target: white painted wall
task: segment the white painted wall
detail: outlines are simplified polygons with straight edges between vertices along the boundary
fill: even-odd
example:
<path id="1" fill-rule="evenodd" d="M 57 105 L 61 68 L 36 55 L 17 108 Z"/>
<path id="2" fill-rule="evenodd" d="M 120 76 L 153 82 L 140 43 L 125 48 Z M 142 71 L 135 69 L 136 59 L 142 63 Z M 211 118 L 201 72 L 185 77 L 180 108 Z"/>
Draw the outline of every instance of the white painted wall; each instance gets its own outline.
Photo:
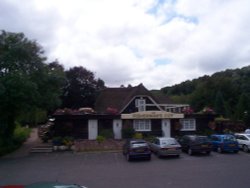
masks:
<path id="1" fill-rule="evenodd" d="M 122 120 L 118 119 L 114 119 L 116 120 L 113 120 L 113 127 L 114 139 L 122 139 Z"/>
<path id="2" fill-rule="evenodd" d="M 88 120 L 88 139 L 91 140 L 95 140 L 97 138 L 98 132 L 98 120 Z"/>
<path id="3" fill-rule="evenodd" d="M 170 133 L 171 133 L 170 123 L 170 119 L 162 119 L 162 126 L 163 136 L 166 137 L 171 137 Z"/>

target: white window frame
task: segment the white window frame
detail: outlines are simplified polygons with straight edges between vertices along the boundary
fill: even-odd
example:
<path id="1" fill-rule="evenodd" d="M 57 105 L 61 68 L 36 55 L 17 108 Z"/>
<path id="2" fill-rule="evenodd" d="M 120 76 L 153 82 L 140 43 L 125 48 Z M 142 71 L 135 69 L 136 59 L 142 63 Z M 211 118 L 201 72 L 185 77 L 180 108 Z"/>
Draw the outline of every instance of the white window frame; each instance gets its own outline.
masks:
<path id="1" fill-rule="evenodd" d="M 146 111 L 146 100 L 144 99 L 136 99 L 135 101 L 135 105 L 138 109 L 139 112 Z"/>
<path id="2" fill-rule="evenodd" d="M 196 131 L 196 120 L 194 119 L 180 119 L 180 123 L 182 126 L 181 131 Z"/>
<path id="3" fill-rule="evenodd" d="M 140 131 L 142 132 L 151 131 L 151 120 L 149 119 L 137 119 L 133 121 L 133 127 L 135 131 Z"/>

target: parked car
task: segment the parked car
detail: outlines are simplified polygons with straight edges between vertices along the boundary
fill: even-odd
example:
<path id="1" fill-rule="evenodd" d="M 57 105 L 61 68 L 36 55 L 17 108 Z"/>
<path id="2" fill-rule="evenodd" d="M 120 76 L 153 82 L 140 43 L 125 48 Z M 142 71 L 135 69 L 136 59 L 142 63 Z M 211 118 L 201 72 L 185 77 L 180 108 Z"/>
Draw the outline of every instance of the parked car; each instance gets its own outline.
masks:
<path id="1" fill-rule="evenodd" d="M 193 155 L 195 153 L 205 153 L 209 155 L 211 153 L 212 149 L 212 145 L 210 141 L 207 136 L 195 135 L 186 135 L 179 139 L 179 143 L 181 144 L 182 150 L 187 152 L 189 155 Z"/>
<path id="2" fill-rule="evenodd" d="M 27 185 L 10 185 L 0 186 L 0 188 L 86 188 L 88 187 L 78 185 L 76 184 L 67 184 L 56 182 L 38 182 L 40 183 L 36 183 Z"/>
<path id="3" fill-rule="evenodd" d="M 151 151 L 155 153 L 158 157 L 163 156 L 179 156 L 181 152 L 181 148 L 180 144 L 175 140 L 177 139 L 165 137 L 157 137 L 150 143 L 149 144 Z"/>
<path id="4" fill-rule="evenodd" d="M 240 150 L 241 149 L 243 149 L 244 152 L 249 152 L 250 150 L 250 134 L 242 133 L 236 133 L 235 136 L 238 142 Z"/>
<path id="5" fill-rule="evenodd" d="M 123 148 L 123 153 L 126 157 L 126 158 L 129 162 L 132 159 L 138 158 L 142 158 L 146 159 L 151 160 L 151 151 L 148 144 L 145 140 L 141 139 L 128 139 L 124 145 Z"/>
<path id="6" fill-rule="evenodd" d="M 219 135 L 213 134 L 215 135 L 211 135 L 211 141 L 213 146 L 213 150 L 214 150 L 220 153 L 225 152 L 231 152 L 238 153 L 239 149 L 239 146 L 237 141 L 234 135 L 228 134 L 223 134 Z"/>

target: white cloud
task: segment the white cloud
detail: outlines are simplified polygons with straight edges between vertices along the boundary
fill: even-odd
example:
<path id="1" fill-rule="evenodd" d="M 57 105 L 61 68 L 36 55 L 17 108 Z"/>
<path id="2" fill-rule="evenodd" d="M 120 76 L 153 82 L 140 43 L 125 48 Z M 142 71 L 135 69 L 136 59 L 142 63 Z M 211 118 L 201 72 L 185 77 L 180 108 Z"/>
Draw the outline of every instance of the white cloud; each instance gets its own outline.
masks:
<path id="1" fill-rule="evenodd" d="M 246 0 L 220 0 L 216 1 L 206 0 L 196 1 L 192 0 L 172 1 L 162 1 L 158 4 L 156 0 L 128 0 L 124 1 L 110 0 L 71 0 L 32 0 L 23 2 L 21 7 L 18 0 L 2 0 L 0 4 L 0 28 L 8 31 L 19 32 L 24 32 L 28 38 L 37 40 L 45 49 L 46 53 L 50 60 L 58 59 L 67 68 L 81 65 L 91 70 L 109 86 L 117 86 L 130 84 L 134 85 L 142 83 L 149 88 L 159 88 L 178 83 L 182 81 L 229 68 L 234 68 L 249 65 L 250 59 L 250 40 L 249 36 L 250 30 L 250 13 L 248 9 L 250 2 Z M 166 64 L 157 64 L 158 59 L 167 59 Z"/>

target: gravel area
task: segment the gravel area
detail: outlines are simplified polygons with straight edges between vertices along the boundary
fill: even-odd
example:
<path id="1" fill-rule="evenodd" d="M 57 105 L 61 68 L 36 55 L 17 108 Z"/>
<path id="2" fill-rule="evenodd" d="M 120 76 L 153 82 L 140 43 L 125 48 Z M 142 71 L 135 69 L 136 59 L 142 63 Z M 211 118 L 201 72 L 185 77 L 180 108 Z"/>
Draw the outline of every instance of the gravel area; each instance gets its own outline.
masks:
<path id="1" fill-rule="evenodd" d="M 122 147 L 125 142 L 124 140 L 118 140 L 110 139 L 106 139 L 105 141 L 99 142 L 95 140 L 79 140 L 75 141 L 75 150 L 76 152 L 93 151 L 109 151 L 122 150 Z"/>

